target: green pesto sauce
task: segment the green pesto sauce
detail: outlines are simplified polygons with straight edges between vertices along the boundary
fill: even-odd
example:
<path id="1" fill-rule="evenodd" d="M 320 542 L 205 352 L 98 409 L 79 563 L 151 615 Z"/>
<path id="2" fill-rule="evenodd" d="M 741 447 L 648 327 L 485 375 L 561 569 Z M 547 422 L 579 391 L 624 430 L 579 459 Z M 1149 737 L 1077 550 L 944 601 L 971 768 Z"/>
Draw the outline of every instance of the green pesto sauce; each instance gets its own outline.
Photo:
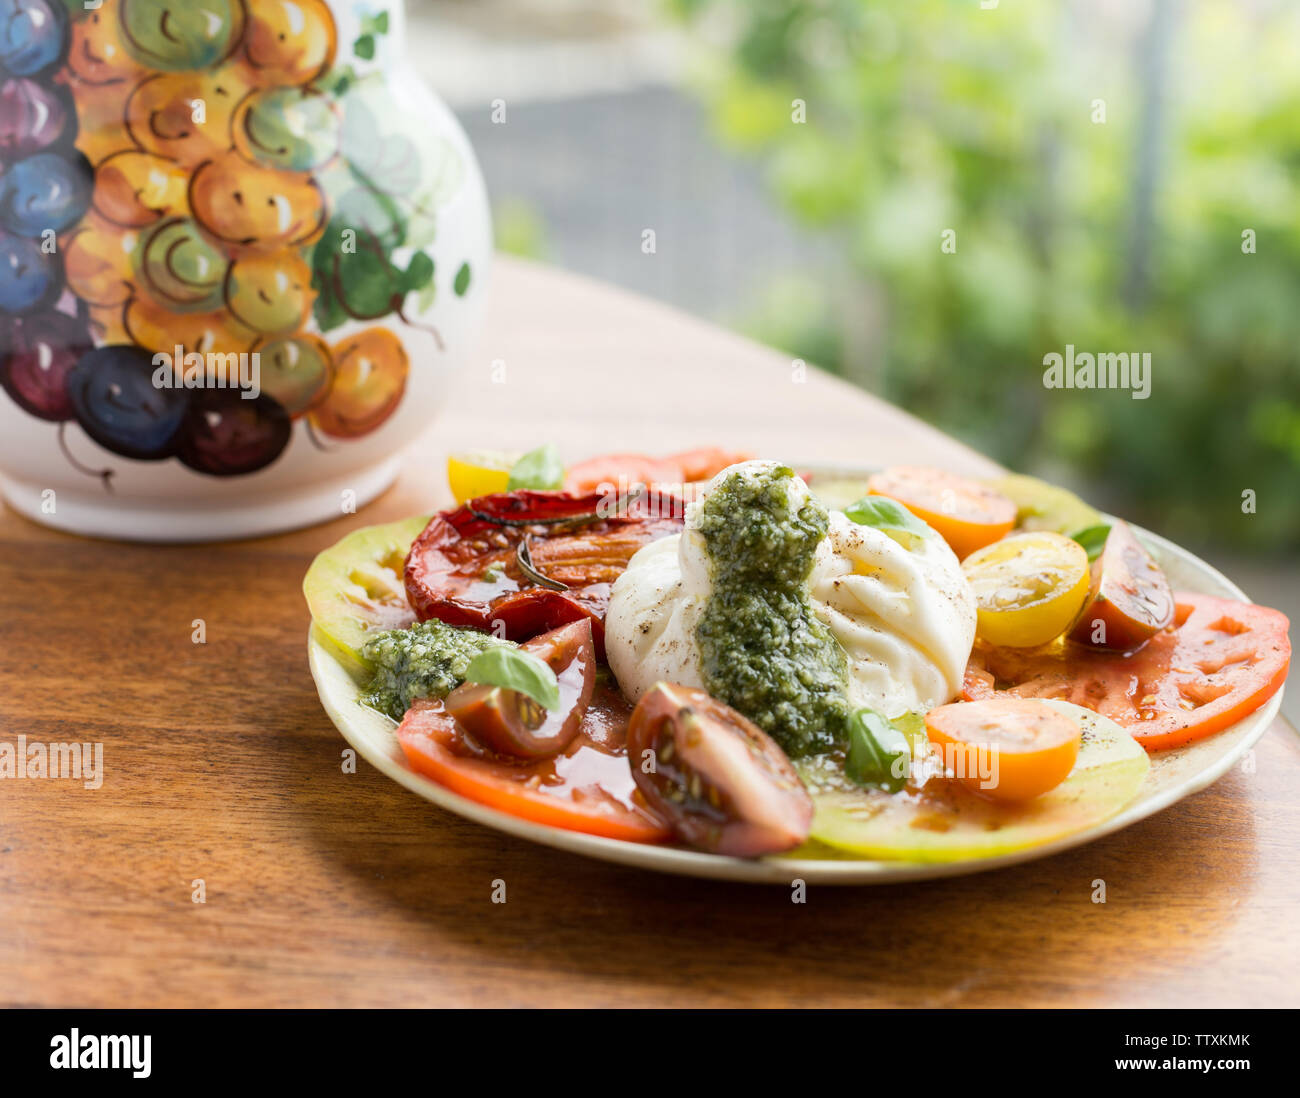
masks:
<path id="1" fill-rule="evenodd" d="M 705 539 L 712 565 L 712 593 L 696 629 L 702 676 L 709 692 L 741 712 L 771 735 L 791 758 L 828 751 L 842 742 L 848 709 L 846 655 L 827 627 L 814 616 L 805 592 L 817 545 L 827 533 L 829 518 L 825 505 L 811 497 L 795 512 L 790 499 L 795 483 L 792 469 L 778 467 L 757 472 L 732 473 L 701 505 L 698 529 Z"/>
<path id="2" fill-rule="evenodd" d="M 364 643 L 361 654 L 374 665 L 374 673 L 360 700 L 398 721 L 416 698 L 443 697 L 462 682 L 469 662 L 486 648 L 511 643 L 474 629 L 454 627 L 434 619 L 408 627 L 377 633 Z"/>

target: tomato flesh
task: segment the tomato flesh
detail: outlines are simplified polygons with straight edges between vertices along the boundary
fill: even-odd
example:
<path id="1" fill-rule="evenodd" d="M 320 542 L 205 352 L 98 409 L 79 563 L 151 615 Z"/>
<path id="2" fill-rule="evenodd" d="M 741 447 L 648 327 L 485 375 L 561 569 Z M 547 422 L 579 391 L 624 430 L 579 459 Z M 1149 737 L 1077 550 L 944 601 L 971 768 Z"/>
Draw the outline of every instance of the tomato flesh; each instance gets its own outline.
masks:
<path id="1" fill-rule="evenodd" d="M 939 533 L 960 559 L 1008 534 L 1014 526 L 1017 512 L 1015 504 L 1005 496 L 984 484 L 932 468 L 913 466 L 897 466 L 873 475 L 868 481 L 869 492 L 896 500 Z"/>
<path id="2" fill-rule="evenodd" d="M 1094 710 L 1121 725 L 1149 751 L 1178 747 L 1221 731 L 1258 709 L 1281 688 L 1290 665 L 1288 618 L 1277 610 L 1203 594 L 1176 592 L 1173 622 L 1136 651 L 1125 653 L 1085 647 L 1063 639 L 1035 650 L 977 644 L 967 669 L 964 696 L 973 700 L 1001 696 L 1059 698 Z"/>
<path id="3" fill-rule="evenodd" d="M 583 716 L 578 734 L 563 752 L 543 760 L 524 760 L 492 751 L 472 738 L 447 712 L 441 699 L 422 699 L 406 712 L 396 734 L 407 761 L 414 770 L 467 799 L 538 824 L 634 842 L 656 843 L 670 838 L 670 828 L 646 804 L 637 789 L 627 757 L 626 732 L 630 709 L 617 690 L 599 683 Z"/>
<path id="4" fill-rule="evenodd" d="M 503 687 L 468 682 L 452 691 L 445 699 L 445 709 L 473 738 L 496 752 L 526 759 L 548 758 L 565 749 L 578 734 L 584 713 L 590 703 L 595 683 L 596 663 L 590 620 L 584 619 L 529 640 L 520 647 L 546 662 L 556 674 L 560 698 L 559 707 L 548 711 L 521 692 Z"/>
<path id="5" fill-rule="evenodd" d="M 523 640 L 574 621 L 590 618 L 598 657 L 604 655 L 603 623 L 611 586 L 638 549 L 649 542 L 682 530 L 685 504 L 675 496 L 643 495 L 607 518 L 586 522 L 582 518 L 610 509 L 611 499 L 598 491 L 579 496 L 569 492 L 519 491 L 476 498 L 458 508 L 435 515 L 411 547 L 405 563 L 404 579 L 408 598 L 420 621 L 435 617 L 454 626 L 503 630 L 507 639 Z M 538 584 L 520 568 L 515 551 L 527 535 L 533 564 L 541 574 L 568 587 L 561 592 Z"/>
<path id="6" fill-rule="evenodd" d="M 1174 615 L 1174 598 L 1166 577 L 1126 523 L 1117 521 L 1110 529 L 1101 556 L 1093 563 L 1089 598 L 1070 635 L 1073 640 L 1098 647 L 1124 650 L 1136 647 L 1170 624 Z"/>

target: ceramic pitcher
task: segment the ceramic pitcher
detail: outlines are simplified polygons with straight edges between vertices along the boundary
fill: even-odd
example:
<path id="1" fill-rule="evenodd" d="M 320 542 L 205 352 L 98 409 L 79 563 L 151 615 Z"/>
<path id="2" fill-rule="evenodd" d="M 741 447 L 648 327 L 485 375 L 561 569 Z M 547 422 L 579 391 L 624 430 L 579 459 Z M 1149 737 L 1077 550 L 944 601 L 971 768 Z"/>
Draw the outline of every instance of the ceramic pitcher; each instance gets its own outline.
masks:
<path id="1" fill-rule="evenodd" d="M 8 504 L 38 521 L 83 533 L 150 540 L 190 540 L 253 535 L 327 518 L 363 504 L 392 482 L 399 448 L 428 426 L 480 323 L 492 234 L 483 184 L 467 139 L 449 111 L 416 76 L 404 55 L 403 11 L 390 0 L 0 0 L 0 429 L 0 471 Z"/>

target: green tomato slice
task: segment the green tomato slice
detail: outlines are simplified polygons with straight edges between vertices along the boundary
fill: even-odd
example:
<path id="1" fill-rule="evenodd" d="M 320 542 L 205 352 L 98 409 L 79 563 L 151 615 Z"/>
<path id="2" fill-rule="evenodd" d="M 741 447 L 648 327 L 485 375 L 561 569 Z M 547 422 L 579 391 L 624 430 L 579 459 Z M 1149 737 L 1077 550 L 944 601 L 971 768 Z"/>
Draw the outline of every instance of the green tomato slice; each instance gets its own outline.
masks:
<path id="1" fill-rule="evenodd" d="M 867 478 L 833 477 L 814 474 L 809 483 L 810 490 L 828 509 L 844 511 L 857 501 L 869 495 Z"/>
<path id="2" fill-rule="evenodd" d="M 788 854 L 792 857 L 860 857 L 921 862 L 944 862 L 991 857 L 1047 843 L 1091 827 L 1115 814 L 1136 795 L 1149 769 L 1147 754 L 1126 731 L 1105 717 L 1064 701 L 1051 700 L 1047 703 L 1080 723 L 1081 743 L 1076 764 L 1065 780 L 1053 790 L 1022 804 L 1001 804 L 974 793 L 958 782 L 937 775 L 898 794 L 853 785 L 843 774 L 838 764 L 825 756 L 796 763 L 797 770 L 813 794 L 815 809 L 809 844 Z"/>
<path id="3" fill-rule="evenodd" d="M 404 583 L 404 561 L 411 544 L 428 523 L 428 516 L 417 516 L 393 523 L 367 527 L 355 530 L 316 557 L 304 577 L 303 590 L 312 616 L 314 636 L 360 681 L 366 679 L 371 669 L 359 650 L 372 632 L 408 626 L 416 620 L 407 598 Z"/>
<path id="4" fill-rule="evenodd" d="M 987 485 L 1011 499 L 1017 506 L 1016 530 L 1031 531 L 1044 530 L 1066 535 L 1102 523 L 1104 519 L 1100 512 L 1066 489 L 1031 476 L 1020 474 L 1010 474 L 1003 477 L 986 481 Z"/>

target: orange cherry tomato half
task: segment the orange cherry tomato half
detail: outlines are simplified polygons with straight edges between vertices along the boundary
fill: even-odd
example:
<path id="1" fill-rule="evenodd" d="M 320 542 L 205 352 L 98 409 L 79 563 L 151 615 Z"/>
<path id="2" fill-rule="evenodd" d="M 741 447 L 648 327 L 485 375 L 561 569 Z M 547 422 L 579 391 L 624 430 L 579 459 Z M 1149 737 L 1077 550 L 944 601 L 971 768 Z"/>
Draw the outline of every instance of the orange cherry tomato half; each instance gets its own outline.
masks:
<path id="1" fill-rule="evenodd" d="M 1252 713 L 1276 693 L 1285 681 L 1290 662 L 1289 621 L 1280 611 L 1199 593 L 1176 592 L 1173 624 L 1159 632 L 1134 653 L 1114 652 L 1061 641 L 1034 650 L 977 645 L 967 669 L 964 691 L 966 698 L 1020 697 L 1059 698 L 1098 712 L 1128 730 L 1147 751 L 1178 747 L 1225 729 Z"/>
<path id="2" fill-rule="evenodd" d="M 1136 647 L 1170 624 L 1174 615 L 1174 598 L 1165 575 L 1125 522 L 1118 521 L 1110 528 L 1101 556 L 1093 563 L 1089 597 L 1070 635 L 1072 640 L 1097 647 L 1124 650 Z"/>
<path id="3" fill-rule="evenodd" d="M 639 794 L 627 756 L 626 735 L 629 707 L 613 687 L 599 683 L 583 716 L 579 733 L 562 753 L 544 760 L 524 760 L 492 752 L 471 740 L 437 699 L 419 700 L 407 711 L 397 731 L 398 741 L 411 768 L 465 798 L 513 816 L 547 826 L 634 842 L 657 843 L 671 838 L 671 831 Z"/>
<path id="4" fill-rule="evenodd" d="M 896 466 L 871 476 L 868 481 L 868 492 L 896 500 L 941 535 L 960 559 L 1008 534 L 1014 527 L 1017 513 L 1016 506 L 1009 498 L 980 483 L 932 468 L 912 466 Z"/>
<path id="5" fill-rule="evenodd" d="M 1029 800 L 1056 787 L 1068 776 L 1076 761 L 1081 738 L 1081 726 L 1043 701 L 1035 699 L 997 698 L 983 701 L 952 703 L 932 710 L 925 716 L 928 737 L 940 750 L 959 781 L 972 790 L 1000 801 L 1019 802 Z"/>
<path id="6" fill-rule="evenodd" d="M 444 707 L 473 738 L 496 752 L 524 759 L 550 758 L 566 748 L 577 735 L 595 686 L 596 660 L 590 619 L 582 619 L 529 640 L 520 647 L 546 662 L 556 674 L 561 704 L 549 712 L 524 693 L 493 685 L 466 682 L 447 695 Z"/>

